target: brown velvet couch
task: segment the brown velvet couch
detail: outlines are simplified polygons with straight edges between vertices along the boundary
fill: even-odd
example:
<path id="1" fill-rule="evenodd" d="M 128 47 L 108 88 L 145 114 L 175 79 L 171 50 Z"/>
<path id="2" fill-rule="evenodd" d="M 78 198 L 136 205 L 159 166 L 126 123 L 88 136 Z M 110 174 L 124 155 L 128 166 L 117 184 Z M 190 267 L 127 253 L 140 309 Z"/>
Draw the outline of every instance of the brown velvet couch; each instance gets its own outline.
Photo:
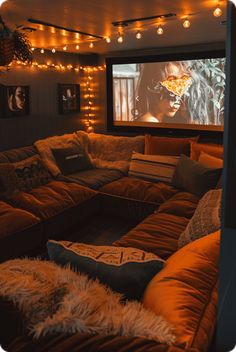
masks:
<path id="1" fill-rule="evenodd" d="M 49 238 L 57 239 L 61 238 L 66 239 L 66 235 L 83 220 L 98 212 L 103 196 L 108 197 L 111 211 L 117 212 L 117 204 L 125 204 L 125 212 L 134 211 L 138 212 L 146 207 L 148 210 L 140 223 L 120 239 L 115 242 L 114 246 L 130 246 L 153 252 L 164 259 L 168 259 L 178 248 L 178 238 L 187 225 L 197 206 L 199 198 L 191 193 L 184 192 L 162 182 L 153 183 L 129 177 L 123 172 L 106 168 L 95 168 L 87 172 L 85 171 L 70 177 L 60 177 L 43 186 L 38 187 L 29 192 L 20 192 L 6 201 L 0 201 L 0 261 L 27 254 L 31 255 L 39 253 Z M 136 338 L 82 334 L 68 335 L 62 334 L 43 338 L 36 342 L 22 334 L 19 315 L 8 314 L 8 302 L 0 302 L 0 308 L 5 316 L 6 325 L 0 336 L 1 342 L 9 352 L 30 352 L 89 351 L 139 352 L 143 351 L 152 352 L 176 352 L 180 351 L 193 352 L 201 352 L 196 348 L 188 348 L 184 345 L 171 347 L 148 340 Z M 34 146 L 30 146 L 0 153 L 0 163 L 16 162 L 38 153 Z M 9 332 L 10 326 L 14 326 L 14 332 Z M 135 209 L 129 210 L 135 205 Z"/>

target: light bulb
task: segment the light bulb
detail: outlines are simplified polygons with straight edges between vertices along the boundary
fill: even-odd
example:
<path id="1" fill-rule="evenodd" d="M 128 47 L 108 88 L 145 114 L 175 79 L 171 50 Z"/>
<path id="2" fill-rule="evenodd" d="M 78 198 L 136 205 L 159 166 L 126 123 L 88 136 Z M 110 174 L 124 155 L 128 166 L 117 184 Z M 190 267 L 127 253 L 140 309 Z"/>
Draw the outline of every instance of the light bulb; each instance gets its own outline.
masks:
<path id="1" fill-rule="evenodd" d="M 75 48 L 77 49 L 75 50 L 79 50 L 80 48 L 81 47 L 77 44 Z"/>
<path id="2" fill-rule="evenodd" d="M 31 51 L 34 51 L 36 49 L 33 47 L 32 46 Z"/>
<path id="3" fill-rule="evenodd" d="M 94 47 L 94 43 L 92 41 L 89 45 L 90 48 L 93 48 Z"/>
<path id="4" fill-rule="evenodd" d="M 117 40 L 118 42 L 119 43 L 123 43 L 123 37 L 120 33 Z"/>
<path id="5" fill-rule="evenodd" d="M 183 27 L 186 29 L 190 28 L 191 24 L 189 20 L 190 19 L 185 19 L 183 23 Z"/>
<path id="6" fill-rule="evenodd" d="M 111 38 L 110 37 L 106 37 L 106 39 L 105 39 L 107 43 L 111 43 Z"/>
<path id="7" fill-rule="evenodd" d="M 64 51 L 67 51 L 67 46 L 66 44 L 63 48 Z"/>
<path id="8" fill-rule="evenodd" d="M 7 0 L 0 0 L 0 8 L 1 6 L 1 5 Z"/>
<path id="9" fill-rule="evenodd" d="M 236 6 L 236 0 L 231 0 L 231 3 L 232 1 L 235 6 Z"/>
<path id="10" fill-rule="evenodd" d="M 142 35 L 140 31 L 139 30 L 136 34 L 136 38 L 139 39 L 143 38 L 142 37 Z"/>
<path id="11" fill-rule="evenodd" d="M 44 54 L 44 49 L 42 49 L 40 50 L 41 54 Z"/>
<path id="12" fill-rule="evenodd" d="M 163 35 L 164 31 L 162 27 L 160 25 L 157 29 L 157 34 L 159 35 Z"/>
<path id="13" fill-rule="evenodd" d="M 215 17 L 220 17 L 222 15 L 222 11 L 220 7 L 218 6 L 214 11 L 213 13 Z"/>
<path id="14" fill-rule="evenodd" d="M 52 53 L 55 53 L 56 51 L 56 49 L 54 47 L 52 50 Z"/>

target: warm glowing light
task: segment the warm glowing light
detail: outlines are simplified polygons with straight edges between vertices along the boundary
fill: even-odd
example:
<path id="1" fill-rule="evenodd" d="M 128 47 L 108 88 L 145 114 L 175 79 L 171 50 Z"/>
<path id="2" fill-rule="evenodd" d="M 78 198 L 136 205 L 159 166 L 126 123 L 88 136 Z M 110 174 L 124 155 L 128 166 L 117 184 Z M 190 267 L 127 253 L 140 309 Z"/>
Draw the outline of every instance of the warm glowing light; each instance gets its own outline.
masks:
<path id="1" fill-rule="evenodd" d="M 119 44 L 120 43 L 123 43 L 124 39 L 122 35 L 120 33 L 117 40 Z"/>
<path id="2" fill-rule="evenodd" d="M 42 54 L 44 54 L 44 49 L 41 49 L 40 52 Z"/>
<path id="3" fill-rule="evenodd" d="M 183 27 L 186 29 L 190 28 L 191 24 L 189 19 L 185 19 L 183 23 Z"/>
<path id="4" fill-rule="evenodd" d="M 33 47 L 32 46 L 31 51 L 34 51 L 36 49 Z"/>
<path id="5" fill-rule="evenodd" d="M 78 33 L 76 33 L 75 36 L 76 39 L 79 39 L 80 38 L 80 34 Z"/>
<path id="6" fill-rule="evenodd" d="M 7 0 L 0 0 L 0 7 L 5 1 Z"/>
<path id="7" fill-rule="evenodd" d="M 157 34 L 159 35 L 163 35 L 164 31 L 164 30 L 160 25 L 157 29 Z"/>
<path id="8" fill-rule="evenodd" d="M 235 6 L 236 6 L 236 0 L 231 0 L 231 3 L 232 1 Z"/>
<path id="9" fill-rule="evenodd" d="M 89 45 L 90 48 L 93 48 L 94 47 L 94 43 L 92 41 Z"/>
<path id="10" fill-rule="evenodd" d="M 66 44 L 63 48 L 64 51 L 67 51 L 67 46 Z"/>
<path id="11" fill-rule="evenodd" d="M 111 38 L 110 37 L 106 37 L 106 39 L 105 39 L 107 43 L 111 43 Z"/>
<path id="12" fill-rule="evenodd" d="M 142 35 L 140 31 L 139 30 L 136 34 L 136 39 L 138 39 L 138 40 L 142 38 Z"/>
<path id="13" fill-rule="evenodd" d="M 52 50 L 52 53 L 55 53 L 56 51 L 56 49 L 54 47 Z"/>
<path id="14" fill-rule="evenodd" d="M 81 47 L 77 44 L 75 48 L 77 49 L 75 50 L 79 50 L 80 48 Z"/>
<path id="15" fill-rule="evenodd" d="M 214 11 L 213 13 L 215 17 L 220 17 L 222 15 L 222 11 L 220 7 L 217 7 Z"/>

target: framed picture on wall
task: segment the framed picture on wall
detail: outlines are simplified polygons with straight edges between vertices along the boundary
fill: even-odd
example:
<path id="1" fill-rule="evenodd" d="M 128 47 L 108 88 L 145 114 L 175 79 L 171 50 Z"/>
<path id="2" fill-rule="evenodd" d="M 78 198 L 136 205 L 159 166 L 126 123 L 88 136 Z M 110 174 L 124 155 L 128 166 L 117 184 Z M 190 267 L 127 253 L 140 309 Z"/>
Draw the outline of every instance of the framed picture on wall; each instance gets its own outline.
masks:
<path id="1" fill-rule="evenodd" d="M 80 85 L 78 84 L 58 84 L 58 109 L 60 114 L 70 114 L 75 113 L 80 111 Z"/>
<path id="2" fill-rule="evenodd" d="M 29 86 L 26 86 L 17 85 L 13 86 L 2 86 L 2 94 L 1 92 L 2 100 L 1 107 L 2 107 L 0 116 L 3 117 L 15 117 L 24 116 L 29 114 Z"/>

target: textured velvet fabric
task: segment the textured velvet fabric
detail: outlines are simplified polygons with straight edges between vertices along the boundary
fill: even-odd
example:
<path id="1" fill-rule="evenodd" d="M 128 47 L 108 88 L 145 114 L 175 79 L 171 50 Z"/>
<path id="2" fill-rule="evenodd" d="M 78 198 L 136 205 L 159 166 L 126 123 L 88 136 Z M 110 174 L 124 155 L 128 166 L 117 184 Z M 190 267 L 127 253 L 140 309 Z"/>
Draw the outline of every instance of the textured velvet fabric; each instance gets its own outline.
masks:
<path id="1" fill-rule="evenodd" d="M 124 177 L 100 188 L 101 192 L 109 194 L 143 201 L 157 204 L 157 205 L 161 204 L 179 191 L 173 187 L 162 182 L 155 183 L 149 182 L 131 177 Z"/>
<path id="2" fill-rule="evenodd" d="M 197 348 L 202 352 L 208 351 L 209 346 L 211 342 L 215 328 L 217 312 L 217 301 L 218 295 L 217 291 L 219 271 L 218 271 L 220 244 L 220 231 L 214 233 L 189 244 L 177 252 L 169 258 L 163 270 L 153 278 L 147 287 L 144 294 L 143 303 L 145 307 L 164 317 L 170 323 L 175 327 L 176 339 L 176 343 L 186 344 L 186 348 Z"/>
<path id="3" fill-rule="evenodd" d="M 117 170 L 104 169 L 100 169 L 96 168 L 95 169 L 87 170 L 72 174 L 67 176 L 67 180 L 78 183 L 82 185 L 96 190 L 103 186 L 120 178 L 123 176 L 121 172 Z"/>
<path id="4" fill-rule="evenodd" d="M 154 214 L 149 216 L 142 222 L 124 236 L 119 240 L 114 242 L 113 245 L 120 246 L 129 247 L 133 247 L 145 250 L 146 251 L 154 253 L 164 259 L 168 258 L 172 254 L 178 249 L 178 239 L 181 233 L 183 232 L 187 225 L 189 220 L 185 217 L 182 217 L 170 214 L 162 213 Z"/>
<path id="5" fill-rule="evenodd" d="M 15 208 L 8 204 L 2 201 L 0 201 L 0 239 L 7 236 L 13 234 L 11 233 L 19 232 L 26 228 L 38 223 L 41 220 L 35 216 L 27 211 L 20 209 Z"/>
<path id="6" fill-rule="evenodd" d="M 26 210 L 34 214 L 42 219 L 47 219 L 56 215 L 78 204 L 95 196 L 96 192 L 75 183 L 69 183 L 57 181 L 52 181 L 46 185 L 38 187 L 34 189 L 30 192 L 21 192 L 11 197 L 11 203 L 18 207 Z"/>
<path id="7" fill-rule="evenodd" d="M 145 135 L 145 154 L 153 155 L 154 154 L 159 155 L 180 156 L 180 154 L 190 155 L 190 142 L 193 141 L 197 141 L 199 137 L 183 138 L 162 137 L 158 137 L 149 135 Z"/>

